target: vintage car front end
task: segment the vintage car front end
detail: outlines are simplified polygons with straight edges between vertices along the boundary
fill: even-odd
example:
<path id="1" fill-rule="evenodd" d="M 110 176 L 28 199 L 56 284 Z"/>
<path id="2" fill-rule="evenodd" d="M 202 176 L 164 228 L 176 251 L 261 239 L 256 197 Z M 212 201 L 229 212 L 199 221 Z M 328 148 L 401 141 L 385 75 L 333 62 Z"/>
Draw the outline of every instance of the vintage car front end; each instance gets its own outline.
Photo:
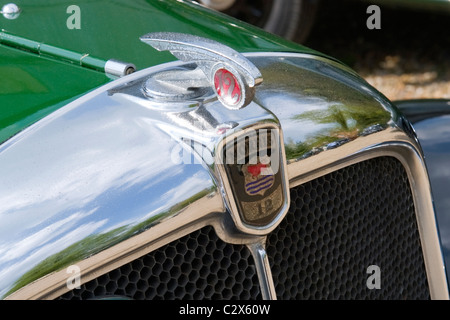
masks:
<path id="1" fill-rule="evenodd" d="M 393 104 L 347 67 L 330 58 L 276 38 L 228 18 L 187 3 L 166 1 L 153 3 L 139 2 L 125 9 L 154 18 L 158 9 L 180 23 L 169 30 L 158 29 L 156 24 L 142 33 L 138 26 L 129 34 L 119 32 L 110 42 L 117 59 L 138 67 L 136 72 L 111 79 L 98 70 L 83 71 L 86 66 L 74 66 L 66 61 L 55 61 L 60 50 L 46 56 L 23 50 L 9 30 L 2 32 L 1 50 L 13 61 L 15 56 L 26 55 L 31 63 L 20 70 L 54 63 L 77 75 L 78 86 L 73 95 L 55 92 L 58 102 L 42 108 L 3 128 L 4 140 L 0 147 L 0 295 L 5 299 L 102 299 L 110 297 L 145 299 L 448 299 L 447 279 L 428 176 L 421 147 L 410 124 Z M 137 44 L 128 56 L 112 45 L 118 37 Z M 30 92 L 12 91 L 14 81 L 4 90 L 10 106 L 15 105 L 11 96 Z M 187 14 L 202 13 L 205 22 L 185 22 Z M 49 72 L 45 77 L 53 82 L 48 88 L 67 87 Z M 206 36 L 201 30 L 214 24 L 220 34 Z M 145 62 L 137 53 L 151 51 L 153 62 Z M 44 88 L 36 96 L 53 95 Z M 108 13 L 117 4 L 104 5 Z M 96 55 L 106 60 L 101 48 Z M 382 275 L 374 281 L 374 272 Z M 228 37 L 221 42 L 221 32 Z"/>

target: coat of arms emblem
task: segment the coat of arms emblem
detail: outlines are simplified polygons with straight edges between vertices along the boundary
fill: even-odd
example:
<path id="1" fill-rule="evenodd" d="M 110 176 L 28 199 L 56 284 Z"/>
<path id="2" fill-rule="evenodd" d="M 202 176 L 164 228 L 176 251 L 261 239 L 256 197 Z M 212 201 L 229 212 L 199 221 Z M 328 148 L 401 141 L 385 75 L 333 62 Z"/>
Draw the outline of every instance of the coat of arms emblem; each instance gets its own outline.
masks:
<path id="1" fill-rule="evenodd" d="M 268 126 L 256 129 L 247 129 L 244 133 L 228 139 L 221 152 L 224 172 L 223 178 L 225 190 L 230 200 L 231 211 L 237 226 L 249 233 L 262 234 L 268 229 L 272 228 L 287 211 L 289 200 L 287 177 L 287 173 L 284 165 L 285 161 L 279 132 L 279 128 Z"/>
<path id="2" fill-rule="evenodd" d="M 267 190 L 273 186 L 275 179 L 273 172 L 269 164 L 265 164 L 260 162 L 256 164 L 248 164 L 244 165 L 242 169 L 244 176 L 245 190 L 246 194 L 251 196 L 258 195 L 264 196 Z"/>

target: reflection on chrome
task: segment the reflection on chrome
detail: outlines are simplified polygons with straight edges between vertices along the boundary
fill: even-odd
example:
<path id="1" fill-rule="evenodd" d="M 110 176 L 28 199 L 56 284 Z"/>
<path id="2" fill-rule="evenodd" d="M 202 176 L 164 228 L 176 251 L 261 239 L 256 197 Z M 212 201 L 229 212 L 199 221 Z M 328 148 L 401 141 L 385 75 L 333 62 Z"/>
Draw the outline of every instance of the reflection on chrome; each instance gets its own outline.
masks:
<path id="1" fill-rule="evenodd" d="M 158 108 L 138 88 L 153 73 L 183 65 L 175 62 L 139 71 L 104 86 L 73 102 L 22 132 L 0 146 L 0 297 L 15 299 L 37 299 L 57 297 L 67 291 L 65 267 L 75 264 L 81 268 L 85 282 L 206 225 L 212 225 L 221 239 L 231 243 L 247 244 L 259 258 L 259 271 L 271 273 L 264 259 L 264 235 L 252 235 L 229 228 L 231 219 L 214 159 L 217 146 L 226 136 L 256 125 L 270 123 L 280 126 L 283 132 L 289 183 L 292 187 L 356 162 L 379 156 L 389 155 L 397 158 L 403 163 L 411 181 L 432 298 L 448 298 L 447 285 L 436 227 L 428 180 L 419 146 L 409 128 L 388 101 L 384 100 L 356 75 L 333 61 L 304 54 L 255 53 L 246 55 L 261 71 L 265 81 L 257 88 L 254 101 L 241 111 L 224 109 L 217 100 L 186 101 L 184 107 Z M 199 160 L 188 164 L 170 161 L 174 150 L 181 146 Z M 267 298 L 273 297 L 273 285 L 266 274 L 259 274 Z"/>

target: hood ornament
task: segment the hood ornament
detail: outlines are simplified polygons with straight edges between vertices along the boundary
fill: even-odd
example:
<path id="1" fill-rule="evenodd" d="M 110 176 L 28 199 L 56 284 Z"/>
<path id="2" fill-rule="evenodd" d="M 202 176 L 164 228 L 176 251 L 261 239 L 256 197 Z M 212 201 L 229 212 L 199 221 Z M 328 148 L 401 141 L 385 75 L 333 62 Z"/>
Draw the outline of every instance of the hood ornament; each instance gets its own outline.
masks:
<path id="1" fill-rule="evenodd" d="M 180 81 L 180 79 L 186 78 L 186 70 L 172 71 L 171 75 L 158 76 L 159 87 L 161 84 L 161 77 L 166 81 L 162 86 L 166 89 L 171 86 L 172 88 L 175 82 L 183 90 L 177 90 L 188 92 L 207 86 L 212 87 L 220 102 L 229 109 L 235 110 L 240 109 L 246 106 L 253 100 L 255 92 L 255 87 L 262 82 L 262 75 L 255 65 L 240 53 L 227 46 L 212 40 L 192 35 L 178 33 L 163 32 L 159 33 L 150 33 L 141 37 L 140 40 L 150 45 L 159 51 L 169 51 L 177 58 L 181 61 L 195 63 L 197 68 L 194 70 L 201 70 L 202 76 L 200 80 L 198 76 L 193 80 L 185 81 Z M 145 89 L 146 92 L 152 92 L 154 87 L 155 81 L 150 81 Z M 198 71 L 193 73 L 198 75 Z M 153 95 L 158 95 L 154 91 Z M 195 81 L 198 82 L 196 86 Z"/>

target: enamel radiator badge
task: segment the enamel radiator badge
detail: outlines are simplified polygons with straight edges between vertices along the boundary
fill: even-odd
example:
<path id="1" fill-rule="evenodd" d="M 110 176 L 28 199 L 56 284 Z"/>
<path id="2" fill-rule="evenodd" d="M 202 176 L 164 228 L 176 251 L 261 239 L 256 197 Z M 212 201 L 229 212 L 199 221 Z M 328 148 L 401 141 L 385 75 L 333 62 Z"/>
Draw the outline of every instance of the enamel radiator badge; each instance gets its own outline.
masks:
<path id="1" fill-rule="evenodd" d="M 289 201 L 288 196 L 288 188 L 284 163 L 284 155 L 281 146 L 280 129 L 275 126 L 262 125 L 249 128 L 227 138 L 221 150 L 220 165 L 224 187 L 236 225 L 243 232 L 255 234 L 265 234 L 274 228 L 286 213 Z"/>

